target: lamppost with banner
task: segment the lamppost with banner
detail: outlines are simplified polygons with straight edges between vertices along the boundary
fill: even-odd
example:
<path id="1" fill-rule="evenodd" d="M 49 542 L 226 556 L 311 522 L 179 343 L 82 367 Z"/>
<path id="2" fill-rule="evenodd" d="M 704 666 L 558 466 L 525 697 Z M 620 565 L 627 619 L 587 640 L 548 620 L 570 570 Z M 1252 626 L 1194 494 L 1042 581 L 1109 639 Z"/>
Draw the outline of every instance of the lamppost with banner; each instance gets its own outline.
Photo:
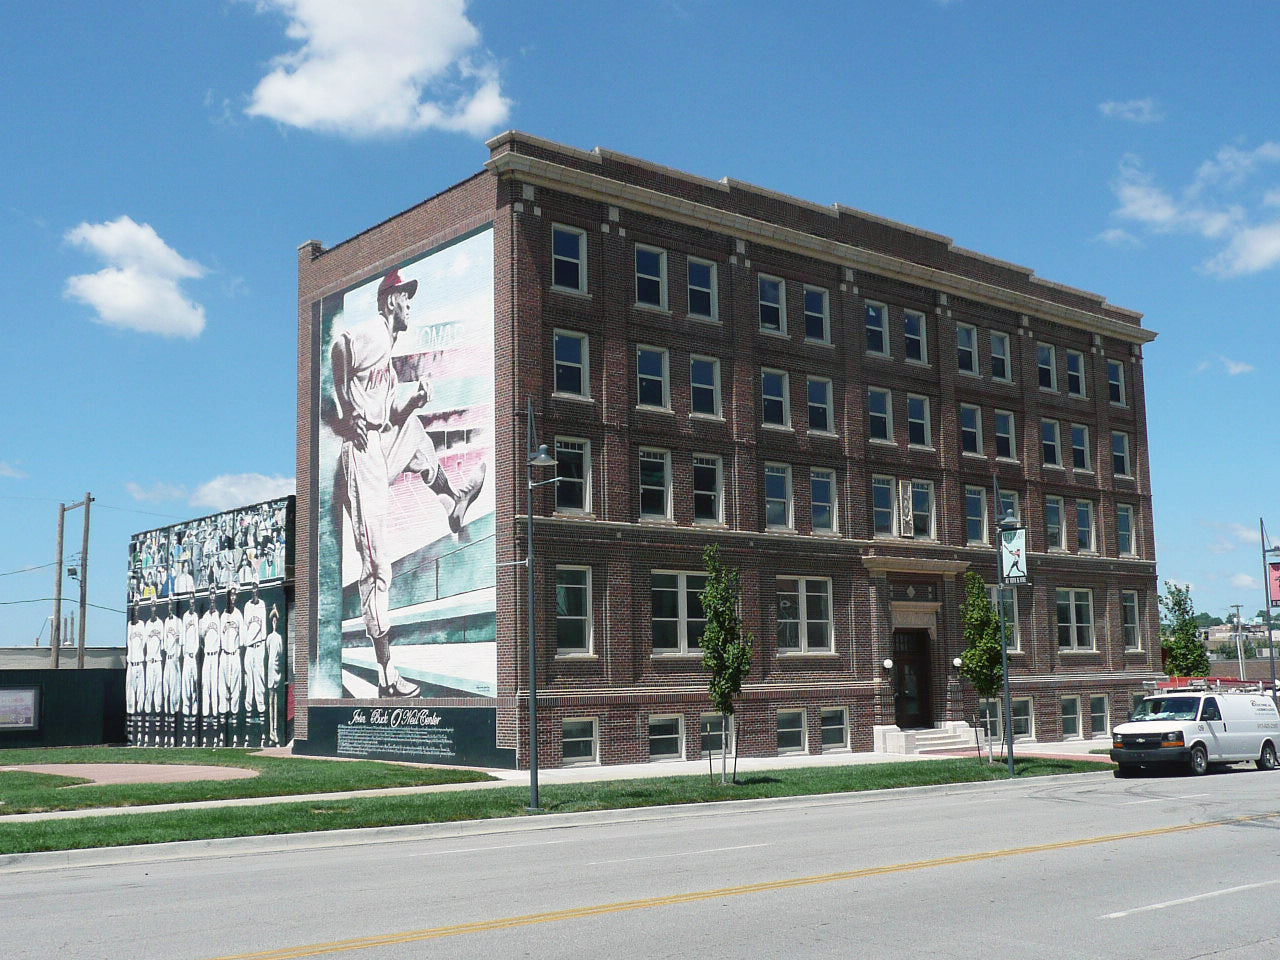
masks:
<path id="1" fill-rule="evenodd" d="M 1026 539 L 1026 527 L 1021 526 L 1011 510 L 1007 510 L 1005 516 L 999 520 L 997 574 L 998 609 L 1001 634 L 1001 655 L 1004 684 L 1003 696 L 1004 732 L 1007 748 L 1008 768 L 1010 777 L 1015 777 L 1011 690 L 1008 666 L 1006 626 L 1004 612 L 1006 587 L 1011 588 L 1028 583 Z M 993 483 L 997 508 L 1001 502 L 998 482 L 993 476 Z"/>
<path id="2" fill-rule="evenodd" d="M 545 444 L 539 445 L 536 439 L 532 399 L 528 397 L 527 414 L 527 435 L 528 443 L 526 461 L 527 503 L 526 554 L 524 564 L 527 568 L 528 590 L 528 643 L 530 795 L 529 811 L 537 811 L 539 806 L 537 694 L 536 602 L 533 527 L 534 488 L 558 481 L 558 475 L 539 481 L 533 481 L 533 467 L 556 466 L 556 461 Z"/>
<path id="3" fill-rule="evenodd" d="M 1280 559 L 1268 559 L 1280 554 L 1280 546 L 1268 546 L 1267 536 L 1262 518 L 1259 520 L 1266 599 L 1264 613 L 1266 621 L 1270 667 L 1271 693 L 1274 701 L 1277 696 L 1277 675 L 1273 631 L 1272 609 L 1280 605 Z"/>

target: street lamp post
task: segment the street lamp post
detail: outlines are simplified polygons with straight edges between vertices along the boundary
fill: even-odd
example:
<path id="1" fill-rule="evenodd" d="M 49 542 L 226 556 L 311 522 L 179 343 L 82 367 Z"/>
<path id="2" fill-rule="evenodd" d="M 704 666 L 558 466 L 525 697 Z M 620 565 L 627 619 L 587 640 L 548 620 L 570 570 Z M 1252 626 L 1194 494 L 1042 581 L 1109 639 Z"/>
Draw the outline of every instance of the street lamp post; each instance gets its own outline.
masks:
<path id="1" fill-rule="evenodd" d="M 527 446 L 526 469 L 527 499 L 526 554 L 524 564 L 527 568 L 528 590 L 528 645 L 530 796 L 529 811 L 539 811 L 538 756 L 536 607 L 533 527 L 534 488 L 556 482 L 558 477 L 537 481 L 533 481 L 533 467 L 555 466 L 556 462 L 545 444 L 538 445 L 536 439 L 532 399 L 528 397 L 527 414 Z"/>
<path id="2" fill-rule="evenodd" d="M 1265 596 L 1264 613 L 1266 620 L 1270 666 L 1271 694 L 1274 701 L 1276 697 L 1277 674 L 1271 610 L 1272 604 L 1272 596 L 1270 568 L 1267 556 L 1280 554 L 1280 546 L 1267 547 L 1265 528 L 1260 517 L 1260 535 L 1262 551 L 1264 592 Z"/>
<path id="3" fill-rule="evenodd" d="M 1018 546 L 1011 559 L 1011 568 L 1006 571 L 1006 550 L 1011 548 L 1011 538 L 1017 538 L 1017 531 L 1022 531 L 1025 538 L 1025 529 L 1020 526 L 1012 511 L 1007 509 L 1005 516 L 999 520 L 1000 544 L 997 554 L 997 586 L 999 598 L 998 610 L 1000 623 L 1002 671 L 1004 683 L 1003 691 L 1004 711 L 1004 733 L 1007 750 L 1008 771 L 1011 778 L 1015 776 L 1011 689 L 1008 665 L 1006 625 L 1004 610 L 1006 589 L 1012 589 L 1014 584 L 1026 581 L 1025 551 L 1023 546 Z M 1000 504 L 998 484 L 996 490 L 996 504 Z M 1020 564 L 1021 574 L 1016 573 Z"/>

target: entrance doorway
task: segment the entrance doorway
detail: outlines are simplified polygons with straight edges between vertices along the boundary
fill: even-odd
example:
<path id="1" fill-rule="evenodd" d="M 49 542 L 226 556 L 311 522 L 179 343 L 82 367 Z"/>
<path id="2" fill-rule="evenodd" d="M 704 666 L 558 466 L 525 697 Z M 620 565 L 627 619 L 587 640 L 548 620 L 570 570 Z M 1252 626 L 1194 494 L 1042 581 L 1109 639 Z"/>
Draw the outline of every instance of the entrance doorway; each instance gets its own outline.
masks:
<path id="1" fill-rule="evenodd" d="M 893 676 L 895 711 L 895 722 L 900 729 L 930 727 L 933 723 L 933 716 L 929 693 L 930 682 L 929 659 L 930 633 L 926 630 L 895 630 L 893 637 Z"/>

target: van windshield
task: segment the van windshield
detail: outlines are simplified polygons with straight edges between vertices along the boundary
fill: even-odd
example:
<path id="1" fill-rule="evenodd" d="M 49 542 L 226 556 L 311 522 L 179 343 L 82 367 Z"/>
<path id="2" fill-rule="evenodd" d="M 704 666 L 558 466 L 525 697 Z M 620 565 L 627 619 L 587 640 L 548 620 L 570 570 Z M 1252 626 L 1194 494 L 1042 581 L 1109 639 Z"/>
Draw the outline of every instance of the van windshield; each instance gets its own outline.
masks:
<path id="1" fill-rule="evenodd" d="M 1157 697 L 1143 700 L 1135 709 L 1132 719 L 1136 721 L 1163 721 L 1167 720 L 1190 721 L 1195 719 L 1200 702 L 1199 697 Z"/>

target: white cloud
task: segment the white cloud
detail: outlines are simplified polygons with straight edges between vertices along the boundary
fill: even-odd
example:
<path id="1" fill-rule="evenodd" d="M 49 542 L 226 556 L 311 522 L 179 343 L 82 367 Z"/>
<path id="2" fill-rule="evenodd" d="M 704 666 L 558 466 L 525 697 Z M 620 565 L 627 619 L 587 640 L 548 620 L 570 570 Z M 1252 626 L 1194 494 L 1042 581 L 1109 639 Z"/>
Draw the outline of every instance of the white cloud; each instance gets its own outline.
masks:
<path id="1" fill-rule="evenodd" d="M 1108 101 L 1098 105 L 1099 112 L 1106 116 L 1137 123 L 1153 123 L 1164 119 L 1153 97 L 1135 100 L 1125 101 Z"/>
<path id="2" fill-rule="evenodd" d="M 1255 372 L 1256 367 L 1246 362 L 1233 360 L 1223 355 L 1218 355 L 1202 360 L 1196 367 L 1196 372 L 1208 372 L 1212 371 L 1224 373 L 1229 376 L 1235 376 Z"/>
<path id="3" fill-rule="evenodd" d="M 131 481 L 125 484 L 125 490 L 138 502 L 159 502 L 176 500 L 185 497 L 187 493 L 185 486 L 162 483 L 158 481 L 147 488 L 135 482 Z"/>
<path id="4" fill-rule="evenodd" d="M 254 473 L 220 475 L 199 486 L 191 496 L 189 503 L 195 507 L 206 507 L 220 511 L 256 503 L 266 500 L 293 494 L 296 486 L 295 479 L 278 475 L 270 476 Z"/>
<path id="5" fill-rule="evenodd" d="M 1230 579 L 1230 585 L 1239 589 L 1256 589 L 1260 590 L 1262 587 L 1261 582 L 1255 577 L 1251 575 L 1243 573 L 1236 573 Z"/>
<path id="6" fill-rule="evenodd" d="M 23 479 L 27 477 L 27 473 L 9 461 L 0 461 L 0 477 L 4 477 L 14 479 Z"/>
<path id="7" fill-rule="evenodd" d="M 357 137 L 391 134 L 435 128 L 482 137 L 508 121 L 510 101 L 503 96 L 497 70 L 482 49 L 480 32 L 465 16 L 466 0 L 291 0 L 258 0 L 258 11 L 282 13 L 287 18 L 286 37 L 301 44 L 298 49 L 273 59 L 270 72 L 257 84 L 246 112 L 300 128 Z"/>
<path id="8" fill-rule="evenodd" d="M 96 273 L 72 276 L 67 281 L 63 295 L 92 307 L 96 312 L 96 321 L 109 326 L 148 333 L 191 338 L 198 336 L 205 327 L 205 308 L 186 297 L 180 287 L 180 281 L 202 277 L 206 270 L 198 263 L 182 257 L 164 242 L 149 224 L 139 224 L 126 215 L 113 221 L 95 224 L 82 223 L 65 234 L 66 241 L 95 253 L 108 266 Z"/>
<path id="9" fill-rule="evenodd" d="M 1121 228 L 1110 228 L 1100 233 L 1095 239 L 1112 246 L 1121 247 L 1142 247 L 1142 241 L 1131 233 Z"/>
<path id="10" fill-rule="evenodd" d="M 1225 277 L 1236 277 L 1260 272 L 1280 263 L 1280 220 L 1255 227 L 1244 229 L 1235 234 L 1228 246 L 1205 264 L 1206 271 Z"/>
<path id="11" fill-rule="evenodd" d="M 1206 543 L 1207 550 L 1216 554 L 1231 552 L 1243 545 L 1257 546 L 1261 543 L 1258 529 L 1238 522 L 1224 523 L 1213 521 L 1201 521 L 1203 525 L 1209 528 L 1213 533 L 1213 538 Z"/>

